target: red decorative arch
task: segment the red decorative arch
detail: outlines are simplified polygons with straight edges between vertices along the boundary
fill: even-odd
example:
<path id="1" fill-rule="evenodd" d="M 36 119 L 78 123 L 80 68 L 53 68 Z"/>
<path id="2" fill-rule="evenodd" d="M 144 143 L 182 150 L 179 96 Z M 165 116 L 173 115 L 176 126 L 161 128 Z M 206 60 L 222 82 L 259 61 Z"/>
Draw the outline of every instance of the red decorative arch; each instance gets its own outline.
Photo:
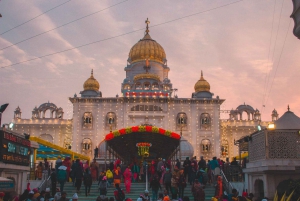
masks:
<path id="1" fill-rule="evenodd" d="M 180 140 L 180 135 L 174 132 L 153 126 L 134 126 L 130 127 L 124 128 L 117 130 L 113 131 L 109 133 L 105 136 L 105 140 L 108 141 L 120 136 L 129 134 L 134 133 L 142 132 L 155 133 L 169 137 L 173 138 L 174 139 Z"/>

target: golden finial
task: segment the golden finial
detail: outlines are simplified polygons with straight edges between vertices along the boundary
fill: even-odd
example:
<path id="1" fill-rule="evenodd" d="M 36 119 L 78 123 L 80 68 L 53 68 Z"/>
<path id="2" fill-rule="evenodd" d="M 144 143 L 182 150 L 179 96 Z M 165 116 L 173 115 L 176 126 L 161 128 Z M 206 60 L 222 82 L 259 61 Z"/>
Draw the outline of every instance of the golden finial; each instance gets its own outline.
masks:
<path id="1" fill-rule="evenodd" d="M 149 28 L 150 20 L 149 22 L 148 17 L 146 21 L 145 20 L 146 26 L 146 31 L 145 31 L 147 35 L 149 32 Z"/>
<path id="2" fill-rule="evenodd" d="M 91 71 L 91 77 L 93 77 L 93 68 Z"/>
<path id="3" fill-rule="evenodd" d="M 203 77 L 203 71 L 201 69 L 201 77 Z"/>

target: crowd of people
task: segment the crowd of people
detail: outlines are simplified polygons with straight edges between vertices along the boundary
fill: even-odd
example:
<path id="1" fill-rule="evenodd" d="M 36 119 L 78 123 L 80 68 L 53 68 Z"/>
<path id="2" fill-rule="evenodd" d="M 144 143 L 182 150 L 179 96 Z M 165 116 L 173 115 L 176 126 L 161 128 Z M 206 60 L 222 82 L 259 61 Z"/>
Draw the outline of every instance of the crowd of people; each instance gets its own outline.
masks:
<path id="1" fill-rule="evenodd" d="M 73 161 L 67 156 L 63 161 L 59 156 L 55 163 L 55 168 L 50 169 L 47 159 L 38 164 L 36 171 L 36 179 L 41 179 L 41 171 L 45 173 L 50 173 L 51 183 L 51 193 L 49 188 L 40 192 L 36 189 L 31 190 L 28 187 L 21 196 L 10 196 L 10 199 L 3 199 L 3 201 L 60 201 L 68 201 L 64 186 L 66 182 L 72 182 L 76 192 L 72 197 L 72 201 L 77 199 L 83 183 L 84 186 L 84 195 L 89 197 L 91 186 L 97 184 L 99 191 L 99 196 L 96 201 L 123 201 L 125 200 L 130 201 L 131 199 L 125 198 L 131 191 L 131 185 L 135 182 L 145 182 L 147 176 L 151 193 L 147 190 L 137 198 L 137 201 L 166 201 L 173 200 L 188 201 L 189 197 L 185 196 L 185 192 L 189 191 L 192 193 L 194 201 L 205 201 L 205 189 L 207 185 L 215 186 L 215 195 L 211 200 L 234 201 L 252 201 L 254 195 L 243 192 L 243 196 L 239 197 L 236 188 L 229 194 L 224 193 L 224 188 L 220 171 L 231 165 L 238 165 L 235 158 L 230 164 L 229 160 L 223 161 L 215 157 L 211 160 L 206 161 L 202 156 L 198 162 L 194 156 L 191 160 L 188 156 L 182 164 L 177 158 L 176 163 L 171 164 L 171 161 L 160 158 L 154 159 L 149 163 L 144 160 L 141 164 L 136 158 L 128 165 L 121 164 L 121 160 L 117 159 L 108 164 L 107 170 L 100 171 L 99 165 L 95 159 L 89 164 L 89 161 L 83 162 L 78 159 Z M 108 198 L 107 193 L 108 188 L 113 188 L 114 197 Z M 124 190 L 120 187 L 123 182 L 125 187 Z M 1 193 L 0 191 L 0 201 L 1 201 Z"/>

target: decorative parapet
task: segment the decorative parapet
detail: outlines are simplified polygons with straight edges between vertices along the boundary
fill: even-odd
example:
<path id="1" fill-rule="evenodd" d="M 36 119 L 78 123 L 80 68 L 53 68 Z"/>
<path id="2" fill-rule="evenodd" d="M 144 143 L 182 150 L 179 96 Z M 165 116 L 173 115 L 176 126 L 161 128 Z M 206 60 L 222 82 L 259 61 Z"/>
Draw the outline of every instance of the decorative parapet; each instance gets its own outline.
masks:
<path id="1" fill-rule="evenodd" d="M 271 159 L 285 159 L 300 160 L 300 136 L 298 130 L 276 130 L 272 131 L 262 131 L 251 135 L 253 140 L 249 142 L 249 161 L 252 162 L 260 160 Z"/>

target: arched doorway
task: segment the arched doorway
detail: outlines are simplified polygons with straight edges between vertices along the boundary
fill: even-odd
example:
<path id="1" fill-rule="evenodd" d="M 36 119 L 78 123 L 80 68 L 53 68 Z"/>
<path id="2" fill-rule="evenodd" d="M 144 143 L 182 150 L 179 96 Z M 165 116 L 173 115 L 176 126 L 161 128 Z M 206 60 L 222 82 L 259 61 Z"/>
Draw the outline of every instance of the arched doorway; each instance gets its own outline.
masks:
<path id="1" fill-rule="evenodd" d="M 149 159 L 159 158 L 163 158 L 167 159 L 174 155 L 179 149 L 180 139 L 180 135 L 176 133 L 160 128 L 153 126 L 146 126 L 140 125 L 142 126 L 136 126 L 125 128 L 118 130 L 112 132 L 106 135 L 105 140 L 107 144 L 107 148 L 112 150 L 124 160 L 129 162 L 133 158 L 139 158 L 138 151 L 138 147 L 137 147 L 139 143 L 148 143 L 152 145 L 149 149 Z"/>
<path id="2" fill-rule="evenodd" d="M 256 179 L 254 185 L 254 196 L 257 198 L 262 198 L 260 199 L 264 198 L 264 184 L 262 180 L 260 179 Z"/>

